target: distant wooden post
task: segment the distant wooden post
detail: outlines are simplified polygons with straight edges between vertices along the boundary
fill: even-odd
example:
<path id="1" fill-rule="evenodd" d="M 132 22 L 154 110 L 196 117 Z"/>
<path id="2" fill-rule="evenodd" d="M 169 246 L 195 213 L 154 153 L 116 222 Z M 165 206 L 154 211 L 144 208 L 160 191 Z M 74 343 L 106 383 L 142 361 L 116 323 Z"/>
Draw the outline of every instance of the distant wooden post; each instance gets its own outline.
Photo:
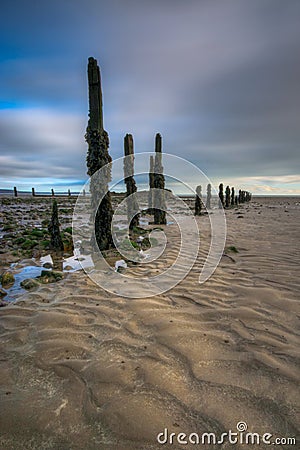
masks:
<path id="1" fill-rule="evenodd" d="M 231 189 L 231 206 L 234 206 L 235 202 L 235 190 L 233 186 Z"/>
<path id="2" fill-rule="evenodd" d="M 224 198 L 223 187 L 223 183 L 220 183 L 219 188 L 219 208 L 222 208 L 224 205 Z"/>
<path id="3" fill-rule="evenodd" d="M 85 197 L 86 196 L 86 192 L 84 188 L 83 190 L 83 196 Z"/>
<path id="4" fill-rule="evenodd" d="M 206 205 L 206 209 L 211 209 L 211 184 L 208 184 L 207 186 L 207 190 Z"/>
<path id="5" fill-rule="evenodd" d="M 14 187 L 14 196 L 17 197 L 18 196 L 17 187 Z"/>
<path id="6" fill-rule="evenodd" d="M 54 189 L 51 189 L 51 195 L 54 197 L 55 196 Z"/>
<path id="7" fill-rule="evenodd" d="M 238 197 L 238 202 L 239 204 L 242 203 L 242 192 L 243 191 L 239 190 Z"/>
<path id="8" fill-rule="evenodd" d="M 201 215 L 202 203 L 202 189 L 201 185 L 200 185 L 196 187 L 196 191 L 195 206 L 195 216 L 200 215 Z"/>
<path id="9" fill-rule="evenodd" d="M 32 195 L 34 198 L 35 194 L 35 189 L 36 188 L 32 187 Z"/>
<path id="10" fill-rule="evenodd" d="M 71 193 L 69 188 L 68 191 L 68 196 L 71 196 Z"/>
<path id="11" fill-rule="evenodd" d="M 231 187 L 227 186 L 225 192 L 225 205 L 227 209 L 230 205 L 230 192 L 231 194 L 230 188 Z"/>

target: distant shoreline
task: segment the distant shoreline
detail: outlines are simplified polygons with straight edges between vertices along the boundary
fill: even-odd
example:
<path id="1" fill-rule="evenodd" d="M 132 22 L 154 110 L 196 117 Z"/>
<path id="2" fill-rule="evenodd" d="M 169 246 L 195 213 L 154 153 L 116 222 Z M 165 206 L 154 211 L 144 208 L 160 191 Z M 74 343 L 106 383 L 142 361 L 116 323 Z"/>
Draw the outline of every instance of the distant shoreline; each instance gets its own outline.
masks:
<path id="1" fill-rule="evenodd" d="M 270 195 L 262 194 L 253 194 L 251 198 L 270 198 L 268 197 L 274 198 L 278 197 L 279 198 L 295 198 L 300 197 L 300 195 L 294 194 L 268 194 Z M 52 196 L 51 192 L 45 191 L 40 192 L 36 192 L 35 197 L 69 197 L 68 192 L 55 192 L 55 196 Z M 14 197 L 14 191 L 7 189 L 0 189 L 0 197 Z M 31 191 L 18 191 L 18 197 L 33 197 Z M 192 198 L 195 196 L 191 194 L 176 194 L 180 197 L 188 198 Z M 70 197 L 78 196 L 81 193 L 77 191 L 73 192 L 71 191 Z M 113 195 L 125 195 L 125 192 L 112 192 Z M 87 192 L 86 195 L 89 196 L 89 192 Z M 205 194 L 203 197 L 205 198 Z"/>

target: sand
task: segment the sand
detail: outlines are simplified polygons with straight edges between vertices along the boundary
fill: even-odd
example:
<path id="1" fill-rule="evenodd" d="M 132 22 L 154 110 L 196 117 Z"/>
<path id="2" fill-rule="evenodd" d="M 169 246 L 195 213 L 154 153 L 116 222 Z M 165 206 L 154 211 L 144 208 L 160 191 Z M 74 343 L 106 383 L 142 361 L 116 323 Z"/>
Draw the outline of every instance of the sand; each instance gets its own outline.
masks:
<path id="1" fill-rule="evenodd" d="M 167 428 L 169 434 L 214 432 L 218 437 L 229 430 L 236 431 L 237 422 L 247 422 L 248 432 L 269 433 L 276 437 L 299 437 L 299 291 L 299 236 L 300 198 L 255 198 L 252 202 L 226 212 L 228 231 L 225 254 L 213 276 L 203 286 L 198 283 L 199 269 L 205 248 L 201 250 L 198 260 L 186 279 L 168 292 L 151 298 L 129 299 L 110 294 L 98 287 L 81 271 L 70 274 L 60 282 L 43 286 L 22 296 L 17 303 L 0 309 L 1 364 L 0 369 L 0 448 L 4 450 L 50 449 L 61 450 L 94 449 L 117 450 L 173 448 L 295 449 L 298 445 L 252 445 L 223 443 L 198 445 L 173 443 L 164 445 L 158 444 L 157 435 Z M 150 273 L 165 266 L 173 258 L 172 251 L 148 266 Z M 176 244 L 177 226 L 170 225 L 167 230 L 168 242 Z M 204 236 L 208 236 L 208 215 L 197 218 Z"/>

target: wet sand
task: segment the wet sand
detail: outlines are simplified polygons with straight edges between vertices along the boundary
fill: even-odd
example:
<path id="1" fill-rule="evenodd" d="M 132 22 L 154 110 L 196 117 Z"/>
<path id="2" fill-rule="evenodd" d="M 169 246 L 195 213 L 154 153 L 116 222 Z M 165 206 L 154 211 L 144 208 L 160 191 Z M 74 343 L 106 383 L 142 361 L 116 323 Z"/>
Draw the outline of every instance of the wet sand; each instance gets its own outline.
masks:
<path id="1" fill-rule="evenodd" d="M 226 441 L 222 444 L 186 445 L 175 444 L 160 445 L 156 438 L 166 427 L 169 433 L 197 433 L 214 432 L 218 436 L 231 429 L 236 432 L 236 423 L 246 421 L 249 431 L 261 434 L 270 433 L 277 437 L 299 437 L 299 236 L 300 198 L 256 198 L 252 202 L 226 212 L 228 231 L 225 254 L 211 279 L 203 285 L 198 284 L 199 270 L 205 247 L 187 278 L 167 293 L 146 299 L 128 299 L 109 294 L 94 284 L 82 271 L 69 274 L 60 282 L 39 287 L 36 291 L 25 294 L 17 303 L 0 309 L 0 341 L 1 345 L 0 386 L 0 448 L 4 450 L 50 449 L 61 450 L 97 449 L 112 450 L 135 450 L 167 448 L 278 449 L 297 448 L 297 445 L 259 445 L 231 444 Z M 171 251 L 149 266 L 149 272 L 164 268 L 174 256 Z M 176 246 L 177 233 L 176 226 L 170 225 L 167 230 L 168 242 Z M 208 236 L 208 216 L 197 217 L 204 238 Z"/>

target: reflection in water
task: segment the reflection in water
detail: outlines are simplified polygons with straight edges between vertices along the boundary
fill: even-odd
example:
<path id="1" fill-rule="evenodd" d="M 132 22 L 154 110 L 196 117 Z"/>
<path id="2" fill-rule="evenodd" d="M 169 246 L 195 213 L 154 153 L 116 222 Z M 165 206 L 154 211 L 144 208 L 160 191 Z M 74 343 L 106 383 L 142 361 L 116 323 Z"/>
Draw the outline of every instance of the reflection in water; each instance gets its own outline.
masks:
<path id="1" fill-rule="evenodd" d="M 41 276 L 41 272 L 47 270 L 51 273 L 52 270 L 62 272 L 73 272 L 84 269 L 87 270 L 94 268 L 94 263 L 91 255 L 81 255 L 78 251 L 74 256 L 64 259 L 62 252 L 51 252 L 51 253 L 40 258 L 39 265 L 27 265 L 17 272 L 14 272 L 15 282 L 5 290 L 8 294 L 2 298 L 4 302 L 14 302 L 23 294 L 27 291 L 20 285 L 24 280 Z M 10 268 L 15 269 L 16 264 L 13 264 Z M 32 258 L 32 264 L 36 263 Z"/>
<path id="2" fill-rule="evenodd" d="M 15 280 L 12 286 L 5 290 L 8 294 L 2 299 L 6 302 L 12 302 L 16 301 L 18 297 L 26 292 L 26 290 L 21 287 L 20 283 L 26 279 L 31 278 L 35 278 L 41 275 L 42 270 L 46 270 L 45 268 L 37 266 L 31 266 L 31 265 L 23 268 L 20 272 L 16 273 L 14 273 L 14 276 Z"/>

